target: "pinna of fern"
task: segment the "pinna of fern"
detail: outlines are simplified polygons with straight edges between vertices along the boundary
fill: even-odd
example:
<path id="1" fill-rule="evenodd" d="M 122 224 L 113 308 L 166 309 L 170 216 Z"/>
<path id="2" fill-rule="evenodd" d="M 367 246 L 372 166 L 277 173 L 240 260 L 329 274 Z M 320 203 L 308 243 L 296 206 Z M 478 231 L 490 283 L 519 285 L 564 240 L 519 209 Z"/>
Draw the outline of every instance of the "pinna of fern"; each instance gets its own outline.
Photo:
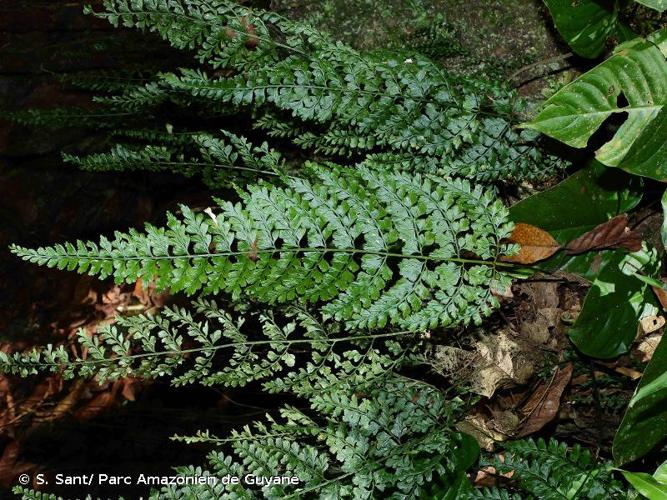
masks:
<path id="1" fill-rule="evenodd" d="M 155 281 L 159 288 L 175 291 L 214 293 L 224 291 L 237 300 L 241 295 L 268 304 L 292 302 L 321 303 L 325 315 L 345 322 L 348 328 L 376 328 L 390 324 L 414 330 L 481 321 L 497 303 L 490 287 L 507 285 L 509 278 L 498 259 L 513 248 L 502 242 L 512 231 L 505 206 L 490 193 L 465 181 L 379 171 L 361 167 L 355 170 L 311 165 L 313 179 L 283 176 L 284 187 L 263 183 L 249 187 L 239 203 L 218 201 L 219 206 L 203 215 L 182 206 L 182 219 L 169 214 L 166 229 L 147 225 L 145 232 L 117 233 L 113 241 L 103 237 L 99 243 L 81 242 L 31 250 L 14 245 L 11 251 L 30 262 L 104 277 L 113 276 L 117 282 Z"/>
<path id="2" fill-rule="evenodd" d="M 280 154 L 274 150 L 265 142 L 258 147 L 243 138 L 222 129 L 218 135 L 200 132 L 174 134 L 165 132 L 160 133 L 153 131 L 126 131 L 123 135 L 155 143 L 141 146 L 117 144 L 109 152 L 92 154 L 83 157 L 69 154 L 63 154 L 63 160 L 87 171 L 124 171 L 143 170 L 156 172 L 161 171 L 169 171 L 190 177 L 200 175 L 204 183 L 213 189 L 217 189 L 228 186 L 231 178 L 265 176 L 275 176 L 286 172 L 287 168 Z"/>
<path id="3" fill-rule="evenodd" d="M 326 391 L 364 390 L 390 376 L 402 366 L 417 363 L 418 359 L 412 353 L 420 343 L 413 332 L 394 331 L 378 334 L 342 333 L 337 323 L 324 322 L 304 310 L 291 308 L 283 312 L 287 322 L 277 320 L 271 310 L 256 317 L 233 314 L 221 308 L 213 301 L 197 299 L 191 308 L 167 307 L 157 315 L 117 316 L 115 324 L 103 326 L 91 337 L 83 330 L 78 333 L 79 356 L 62 346 L 39 349 L 13 354 L 0 353 L 0 372 L 26 376 L 43 372 L 57 373 L 66 379 L 95 377 L 100 383 L 130 377 L 149 379 L 168 377 L 175 386 L 197 383 L 210 386 L 240 387 L 261 380 L 264 390 L 271 393 L 286 392 L 305 397 Z M 250 326 L 245 325 L 246 319 L 254 319 Z"/>

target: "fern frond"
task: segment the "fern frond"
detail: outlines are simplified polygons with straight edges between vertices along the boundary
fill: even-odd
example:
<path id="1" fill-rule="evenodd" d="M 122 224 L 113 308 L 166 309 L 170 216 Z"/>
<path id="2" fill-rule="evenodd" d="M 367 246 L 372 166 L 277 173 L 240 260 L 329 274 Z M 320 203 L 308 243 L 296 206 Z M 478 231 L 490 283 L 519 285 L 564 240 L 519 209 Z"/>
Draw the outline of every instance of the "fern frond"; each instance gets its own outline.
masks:
<path id="1" fill-rule="evenodd" d="M 102 93 L 121 93 L 125 91 L 130 87 L 135 87 L 149 82 L 155 76 L 155 72 L 148 71 L 144 69 L 136 71 L 124 71 L 103 69 L 105 70 L 98 70 L 75 73 L 67 73 L 58 76 L 58 80 L 62 83 L 78 89 Z"/>
<path id="2" fill-rule="evenodd" d="M 178 93 L 211 103 L 249 106 L 268 114 L 277 111 L 289 113 L 298 121 L 311 124 L 306 134 L 292 131 L 265 115 L 260 124 L 274 136 L 295 138 L 296 143 L 329 155 L 375 152 L 379 149 L 413 156 L 417 154 L 436 157 L 443 170 L 473 179 L 490 180 L 545 177 L 564 165 L 563 161 L 540 153 L 533 134 L 513 132 L 519 98 L 501 85 L 452 75 L 424 57 L 398 52 L 361 53 L 342 43 L 333 41 L 306 24 L 288 20 L 273 13 L 251 9 L 227 0 L 216 0 L 203 3 L 183 0 L 106 0 L 106 12 L 96 14 L 114 23 L 156 31 L 176 47 L 195 49 L 200 59 L 216 68 L 234 69 L 212 79 L 202 70 L 182 70 L 180 74 L 163 73 L 155 84 L 165 92 Z M 324 128 L 320 131 L 312 130 L 312 123 Z M 301 124 L 295 123 L 291 128 L 302 129 Z"/>
<path id="3" fill-rule="evenodd" d="M 23 486 L 17 485 L 12 488 L 12 492 L 23 500 L 65 500 L 63 497 L 48 493 L 44 492 L 36 491 L 29 488 Z M 84 496 L 84 500 L 93 500 L 93 498 L 89 495 Z"/>
<path id="4" fill-rule="evenodd" d="M 68 128 L 75 127 L 108 129 L 118 127 L 126 120 L 136 114 L 128 111 L 93 110 L 81 108 L 67 107 L 69 108 L 32 109 L 4 112 L 3 118 L 24 126 L 44 128 Z"/>
<path id="5" fill-rule="evenodd" d="M 446 486 L 452 472 L 466 467 L 456 450 L 466 449 L 474 457 L 476 445 L 468 438 L 452 430 L 453 416 L 458 410 L 457 404 L 446 404 L 441 393 L 428 385 L 406 381 L 398 377 L 375 387 L 365 395 L 329 399 L 326 404 L 314 397 L 310 407 L 320 416 L 319 423 L 298 410 L 287 408 L 281 412 L 283 424 L 269 418 L 268 425 L 234 432 L 230 441 L 235 457 L 219 452 L 212 453 L 209 458 L 211 473 L 220 476 L 231 474 L 238 477 L 253 476 L 274 476 L 278 470 L 281 475 L 300 479 L 296 485 L 269 485 L 255 489 L 249 484 L 234 485 L 225 491 L 229 498 L 418 498 L 426 496 L 432 483 L 439 482 Z M 166 488 L 153 496 L 179 494 L 179 489 Z"/>
<path id="6" fill-rule="evenodd" d="M 490 97 L 481 97 L 466 90 L 467 82 L 450 78 L 430 61 L 397 59 L 395 55 L 371 56 L 337 52 L 333 54 L 322 54 L 308 62 L 296 55 L 265 68 L 231 78 L 211 79 L 203 72 L 196 70 L 183 70 L 180 75 L 164 74 L 164 84 L 202 99 L 242 106 L 264 107 L 271 106 L 290 113 L 299 120 L 326 126 L 324 133 L 310 131 L 296 136 L 296 142 L 331 154 L 344 153 L 350 149 L 369 152 L 381 148 L 412 155 L 416 154 L 437 157 L 442 169 L 452 173 L 482 180 L 510 179 L 517 177 L 538 178 L 549 174 L 564 163 L 553 157 L 544 157 L 535 146 L 535 134 L 526 132 L 518 134 L 512 129 L 511 115 L 504 116 L 507 98 L 498 87 Z M 284 131 L 280 133 L 273 127 L 274 135 L 287 135 Z"/>
<path id="7" fill-rule="evenodd" d="M 224 138 L 201 132 L 176 136 L 164 133 L 149 132 L 126 134 L 143 140 L 156 139 L 168 145 L 146 145 L 141 148 L 121 144 L 117 144 L 107 153 L 92 154 L 82 157 L 63 153 L 63 161 L 75 165 L 84 170 L 97 172 L 142 170 L 155 172 L 162 171 L 169 171 L 190 177 L 197 175 L 201 175 L 205 183 L 213 189 L 227 186 L 232 173 L 275 176 L 286 169 L 279 153 L 269 148 L 267 142 L 255 147 L 245 139 L 225 131 L 221 131 Z"/>
<path id="8" fill-rule="evenodd" d="M 266 303 L 282 303 L 299 298 L 307 302 L 328 301 L 323 310 L 327 315 L 346 322 L 349 328 L 381 327 L 389 323 L 409 330 L 478 322 L 497 304 L 488 286 L 496 280 L 506 282 L 509 278 L 498 270 L 498 258 L 509 249 L 501 241 L 509 235 L 512 226 L 507 219 L 507 209 L 489 193 L 464 181 L 372 171 L 362 167 L 355 172 L 331 166 L 327 169 L 312 166 L 316 181 L 285 177 L 286 188 L 259 184 L 250 188 L 242 203 L 220 202 L 218 216 L 196 214 L 184 206 L 182 219 L 169 215 L 166 229 L 147 225 L 146 232 L 117 233 L 113 240 L 102 238 L 99 244 L 80 242 L 33 250 L 12 246 L 12 251 L 29 262 L 105 277 L 114 276 L 118 283 L 155 280 L 159 288 L 175 291 L 216 293 L 223 290 L 235 298 L 243 294 Z"/>
<path id="9" fill-rule="evenodd" d="M 612 498 L 625 498 L 625 492 L 618 481 L 612 477 L 613 466 L 607 462 L 596 463 L 589 451 L 576 444 L 571 448 L 553 439 L 549 441 L 527 439 L 509 443 L 506 447 L 504 459 L 481 460 L 481 465 L 491 465 L 500 473 L 513 472 L 512 481 L 521 489 L 537 498 L 558 499 L 568 499 L 581 498 L 601 500 Z"/>
<path id="10" fill-rule="evenodd" d="M 133 27 L 155 32 L 176 48 L 194 50 L 199 60 L 215 67 L 233 68 L 240 70 L 278 60 L 286 53 L 303 53 L 303 46 L 318 46 L 331 43 L 322 33 L 306 25 L 294 22 L 274 13 L 252 9 L 227 0 L 210 0 L 202 3 L 185 0 L 106 0 L 103 3 L 105 11 L 94 13 L 98 17 L 106 19 L 115 26 Z"/>
<path id="11" fill-rule="evenodd" d="M 258 333 L 244 326 L 244 318 L 233 316 L 214 303 L 200 299 L 195 302 L 193 310 L 166 307 L 158 316 L 141 315 L 117 318 L 116 324 L 104 326 L 90 338 L 83 330 L 78 335 L 80 350 L 86 357 L 70 355 L 64 346 L 55 347 L 48 345 L 44 349 L 12 354 L 0 353 L 0 372 L 26 376 L 44 371 L 60 373 L 65 379 L 96 377 L 101 383 L 130 376 L 144 378 L 170 377 L 171 383 L 177 386 L 195 383 L 212 386 L 239 387 L 254 381 L 263 381 L 264 389 L 270 392 L 290 392 L 302 396 L 353 387 L 360 389 L 386 378 L 403 365 L 412 362 L 410 352 L 418 342 L 390 343 L 395 338 L 415 338 L 412 332 L 390 332 L 373 336 L 361 334 L 342 335 L 330 333 L 322 323 L 313 324 L 314 318 L 303 311 L 295 311 L 287 315 L 291 320 L 283 324 L 267 313 L 258 318 L 261 325 Z M 298 358 L 301 368 L 294 369 Z"/>

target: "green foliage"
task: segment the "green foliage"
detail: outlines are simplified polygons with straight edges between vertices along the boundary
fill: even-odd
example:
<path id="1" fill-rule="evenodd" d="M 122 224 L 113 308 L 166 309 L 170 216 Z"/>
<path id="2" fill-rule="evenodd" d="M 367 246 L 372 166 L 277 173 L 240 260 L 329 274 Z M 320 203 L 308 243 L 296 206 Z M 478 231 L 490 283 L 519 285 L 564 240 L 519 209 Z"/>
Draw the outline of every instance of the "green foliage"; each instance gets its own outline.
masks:
<path id="1" fill-rule="evenodd" d="M 511 477 L 511 487 L 529 494 L 529 498 L 550 499 L 592 499 L 599 500 L 627 498 L 627 494 L 619 482 L 612 477 L 612 464 L 605 462 L 598 463 L 588 451 L 577 445 L 570 448 L 564 443 L 560 443 L 555 440 L 548 441 L 527 439 L 507 444 L 503 460 L 496 457 L 481 460 L 481 465 L 494 467 L 499 474 L 513 473 Z M 518 495 L 496 489 L 475 491 L 469 498 L 507 499 L 522 498 Z"/>
<path id="2" fill-rule="evenodd" d="M 0 371 L 24 377 L 44 371 L 57 373 L 67 379 L 96 377 L 101 383 L 130 376 L 142 378 L 168 377 L 175 386 L 196 383 L 212 386 L 241 387 L 253 381 L 262 381 L 267 392 L 289 392 L 303 396 L 336 389 L 346 392 L 351 387 L 359 390 L 377 383 L 414 358 L 410 354 L 418 343 L 407 341 L 416 336 L 411 332 L 390 332 L 376 335 L 344 334 L 334 330 L 340 325 L 324 323 L 302 310 L 286 310 L 286 319 L 281 322 L 270 313 L 251 316 L 232 315 L 219 307 L 214 301 L 196 300 L 191 310 L 168 306 L 158 315 L 118 316 L 116 324 L 104 326 L 91 338 L 83 329 L 78 335 L 78 342 L 82 355 L 73 355 L 63 346 L 48 345 L 44 349 L 12 354 L 0 353 Z M 244 325 L 249 320 L 258 327 Z M 392 339 L 404 341 L 400 345 Z"/>
<path id="3" fill-rule="evenodd" d="M 618 167 L 635 174 L 663 180 L 667 177 L 664 167 L 667 148 L 664 139 L 667 129 L 667 112 L 663 108 L 667 98 L 667 28 L 654 33 L 645 39 L 639 38 L 618 46 L 611 57 L 559 91 L 547 101 L 538 116 L 525 126 L 538 130 L 571 146 L 581 148 L 585 147 L 591 137 L 609 117 L 622 113 L 627 114 L 627 118 L 615 133 L 614 137 L 596 152 L 596 158 L 605 165 Z M 627 105 L 622 105 L 622 95 L 627 101 Z"/>
<path id="4" fill-rule="evenodd" d="M 260 489 L 244 483 L 227 487 L 217 485 L 214 498 L 411 498 L 428 497 L 433 484 L 452 486 L 457 472 L 468 468 L 477 457 L 478 449 L 474 440 L 453 430 L 453 416 L 459 404 L 445 399 L 441 393 L 430 386 L 397 377 L 360 395 L 347 394 L 338 391 L 316 394 L 309 398 L 310 408 L 317 416 L 313 417 L 292 407 L 282 408 L 280 421 L 269 418 L 268 425 L 260 422 L 216 443 L 230 445 L 234 453 L 213 452 L 209 457 L 209 472 L 219 478 L 228 474 L 243 478 L 247 475 L 270 477 L 280 470 L 280 475 L 299 477 L 299 485 L 267 485 Z M 212 490 L 208 487 L 188 487 L 184 488 L 166 488 L 151 498 L 199 499 Z M 187 467 L 179 471 L 186 476 L 198 473 Z"/>
<path id="5" fill-rule="evenodd" d="M 142 109 L 169 100 L 183 107 L 189 98 L 215 106 L 252 107 L 259 124 L 274 136 L 289 137 L 300 146 L 330 155 L 367 154 L 380 151 L 396 154 L 408 159 L 418 155 L 416 170 L 460 175 L 484 181 L 546 177 L 565 162 L 541 153 L 536 146 L 536 135 L 527 131 L 518 132 L 512 127 L 523 105 L 513 92 L 501 85 L 470 78 L 457 77 L 415 52 L 360 52 L 339 42 L 335 42 L 308 25 L 288 20 L 273 13 L 247 8 L 226 0 L 199 2 L 180 0 L 107 0 L 105 4 L 106 12 L 96 13 L 114 24 L 155 31 L 177 48 L 188 48 L 195 51 L 200 61 L 216 68 L 225 68 L 224 76 L 210 76 L 200 69 L 183 69 L 178 74 L 162 73 L 142 88 L 128 89 L 123 95 L 97 100 L 120 109 Z M 394 162 L 412 169 L 408 162 Z"/>
<path id="6" fill-rule="evenodd" d="M 225 290 L 236 300 L 244 293 L 250 298 L 272 304 L 292 301 L 327 302 L 323 309 L 326 315 L 342 320 L 351 328 L 382 327 L 389 323 L 411 330 L 480 321 L 497 304 L 489 288 L 495 281 L 507 283 L 508 277 L 497 270 L 499 256 L 510 249 L 500 241 L 511 233 L 506 210 L 491 194 L 464 181 L 383 172 L 362 167 L 352 171 L 329 165 L 327 169 L 312 165 L 315 181 L 285 177 L 286 188 L 262 184 L 249 187 L 242 203 L 219 202 L 218 215 L 195 213 L 183 206 L 181 220 L 169 214 L 166 229 L 147 225 L 146 232 L 117 233 L 113 240 L 102 238 L 99 244 L 79 242 L 34 250 L 13 246 L 12 252 L 31 262 L 105 277 L 114 276 L 117 282 L 156 281 L 158 288 L 175 291 L 215 293 Z"/>
<path id="7" fill-rule="evenodd" d="M 184 500 L 215 499 L 352 498 L 387 498 L 394 499 L 430 497 L 435 486 L 439 491 L 460 490 L 461 471 L 468 469 L 478 457 L 479 449 L 474 439 L 453 430 L 454 421 L 462 402 L 447 400 L 441 392 L 429 385 L 393 375 L 381 384 L 371 385 L 363 395 L 341 391 L 317 391 L 308 396 L 309 409 L 303 410 L 288 406 L 281 408 L 279 419 L 267 414 L 267 423 L 259 421 L 238 431 L 223 439 L 217 438 L 206 432 L 190 438 L 178 437 L 183 441 L 215 444 L 218 449 L 209 454 L 207 468 L 179 467 L 176 472 L 183 477 L 183 486 L 168 486 L 159 491 L 153 491 L 150 498 L 159 499 L 167 498 Z M 19 487 L 13 490 L 26 499 L 60 499 Z M 269 477 L 297 478 L 296 484 L 266 482 Z M 219 479 L 229 475 L 240 479 L 239 484 L 224 485 Z M 188 484 L 185 479 L 194 477 L 211 478 L 206 484 Z"/>
<path id="8" fill-rule="evenodd" d="M 53 494 L 43 492 L 35 491 L 23 486 L 18 485 L 12 488 L 12 492 L 16 495 L 20 495 L 22 500 L 63 500 L 63 497 Z M 89 495 L 85 495 L 84 500 L 93 500 L 93 497 Z M 119 500 L 123 500 L 123 498 L 119 496 Z"/>
<path id="9" fill-rule="evenodd" d="M 608 252 L 599 258 L 599 268 L 575 324 L 569 331 L 569 335 L 574 344 L 586 355 L 598 358 L 614 358 L 629 351 L 635 339 L 638 322 L 642 317 L 657 313 L 652 290 L 645 282 L 639 279 L 637 275 L 656 276 L 660 267 L 656 250 L 645 249 L 629 254 L 619 250 Z"/>
<path id="10" fill-rule="evenodd" d="M 547 231 L 562 245 L 620 214 L 629 212 L 639 204 L 643 196 L 642 184 L 641 180 L 622 171 L 607 168 L 593 159 L 590 164 L 573 174 L 555 186 L 526 198 L 510 207 L 510 217 L 512 221 L 533 224 Z M 557 259 L 559 266 L 567 266 L 567 271 L 574 268 L 574 260 L 585 259 L 587 255 L 565 257 Z M 590 268 L 590 261 L 581 270 Z"/>
<path id="11" fill-rule="evenodd" d="M 638 472 L 622 471 L 623 475 L 634 488 L 647 499 L 652 500 L 662 500 L 667 498 L 667 481 L 665 477 L 665 470 L 667 467 L 667 461 L 658 468 L 654 475 Z"/>
<path id="12" fill-rule="evenodd" d="M 613 448 L 615 462 L 621 465 L 634 461 L 648 453 L 664 440 L 667 435 L 667 342 L 661 341 L 654 353 L 630 402 L 614 439 Z"/>
<path id="13" fill-rule="evenodd" d="M 656 251 L 647 249 L 628 255 L 625 251 L 618 249 L 572 256 L 563 252 L 538 265 L 543 269 L 550 271 L 560 270 L 575 273 L 592 283 L 574 326 L 569 331 L 570 337 L 579 350 L 592 357 L 612 358 L 628 351 L 635 338 L 638 320 L 649 311 L 656 311 L 649 306 L 655 302 L 650 288 L 637 277 L 638 273 L 655 277 L 659 266 Z M 639 180 L 621 171 L 607 169 L 595 161 L 590 166 L 574 174 L 553 188 L 521 201 L 509 210 L 512 221 L 532 224 L 547 230 L 563 245 L 619 214 L 628 212 L 639 203 L 642 197 Z"/>
<path id="14" fill-rule="evenodd" d="M 619 20 L 619 12 L 625 1 L 613 0 L 583 0 L 576 2 L 568 0 L 545 0 L 558 31 L 576 54 L 589 58 L 595 58 L 603 53 L 609 38 L 614 37 L 623 41 L 632 37 L 632 31 Z"/>
<path id="15" fill-rule="evenodd" d="M 658 11 L 662 13 L 667 9 L 667 0 L 635 0 L 636 2 Z"/>
<path id="16" fill-rule="evenodd" d="M 63 153 L 63 160 L 87 171 L 127 171 L 138 170 L 155 171 L 170 171 L 187 176 L 201 175 L 204 182 L 212 188 L 219 188 L 228 184 L 231 179 L 237 178 L 241 175 L 265 175 L 274 176 L 285 170 L 284 163 L 279 153 L 271 149 L 266 142 L 258 146 L 254 146 L 245 139 L 223 130 L 220 137 L 205 133 L 196 133 L 179 135 L 150 133 L 129 133 L 136 138 L 158 143 L 141 146 L 116 144 L 109 153 L 92 154 L 82 157 Z"/>

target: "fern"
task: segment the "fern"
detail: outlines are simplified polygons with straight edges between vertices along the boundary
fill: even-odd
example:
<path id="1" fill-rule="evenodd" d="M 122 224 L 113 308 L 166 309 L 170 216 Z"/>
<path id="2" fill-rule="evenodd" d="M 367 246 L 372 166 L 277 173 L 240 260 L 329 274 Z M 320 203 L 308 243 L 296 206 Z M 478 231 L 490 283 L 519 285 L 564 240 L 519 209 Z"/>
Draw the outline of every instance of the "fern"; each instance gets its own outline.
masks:
<path id="1" fill-rule="evenodd" d="M 282 423 L 270 418 L 268 425 L 260 423 L 253 430 L 248 427 L 224 440 L 218 440 L 218 444 L 231 444 L 234 456 L 217 451 L 209 456 L 209 474 L 219 477 L 230 475 L 242 478 L 241 484 L 231 486 L 170 488 L 154 493 L 152 498 L 170 498 L 195 499 L 214 491 L 217 498 L 418 498 L 428 496 L 434 484 L 451 485 L 455 473 L 468 467 L 477 454 L 476 443 L 467 437 L 452 430 L 453 416 L 458 410 L 457 404 L 445 400 L 440 392 L 427 385 L 397 377 L 361 396 L 341 394 L 334 392 L 311 396 L 310 407 L 319 417 L 313 418 L 294 408 L 286 407 L 281 410 Z M 246 478 L 275 476 L 277 470 L 281 476 L 299 478 L 298 485 L 270 485 L 259 488 L 249 484 Z M 204 472 L 184 467 L 180 472 L 187 476 Z"/>
<path id="2" fill-rule="evenodd" d="M 169 215 L 166 229 L 147 225 L 145 233 L 117 233 L 113 240 L 102 238 L 99 244 L 82 242 L 32 250 L 13 245 L 12 252 L 31 262 L 105 277 L 114 276 L 117 282 L 156 281 L 158 288 L 175 291 L 215 293 L 223 290 L 238 300 L 242 292 L 253 299 L 272 304 L 300 299 L 309 302 L 328 301 L 323 310 L 328 316 L 346 321 L 349 328 L 381 327 L 389 323 L 410 330 L 480 321 L 497 304 L 488 286 L 496 281 L 507 283 L 508 276 L 498 271 L 498 258 L 509 248 L 501 242 L 512 230 L 504 206 L 481 188 L 472 188 L 468 182 L 379 172 L 360 167 L 358 171 L 312 166 L 316 180 L 285 178 L 286 188 L 259 184 L 250 188 L 242 203 L 220 202 L 218 216 L 196 214 L 184 206 L 182 219 Z"/>
<path id="3" fill-rule="evenodd" d="M 358 160 L 370 155 L 386 155 L 401 158 L 390 163 L 394 168 L 462 177 L 482 181 L 548 178 L 566 162 L 540 151 L 535 132 L 514 128 L 525 104 L 505 86 L 479 78 L 454 76 L 417 52 L 393 51 L 360 52 L 340 42 L 336 42 L 304 23 L 294 22 L 276 14 L 244 7 L 228 0 L 197 1 L 187 0 L 106 0 L 105 11 L 94 14 L 116 24 L 155 31 L 176 48 L 192 49 L 206 67 L 153 74 L 145 83 L 124 82 L 102 74 L 98 85 L 90 80 L 83 84 L 105 93 L 95 98 L 94 110 L 69 111 L 65 109 L 11 113 L 7 116 L 24 124 L 58 127 L 76 125 L 105 129 L 120 128 L 123 121 L 127 130 L 165 113 L 175 118 L 196 115 L 205 119 L 217 115 L 228 115 L 234 110 L 255 113 L 257 127 L 266 130 L 270 136 L 288 138 L 304 149 L 329 156 L 353 156 Z M 110 161 L 108 168 L 123 168 L 121 163 Z M 144 168 L 150 170 L 155 163 L 148 157 Z M 137 157 L 136 167 L 143 165 Z"/>
<path id="4" fill-rule="evenodd" d="M 205 183 L 213 188 L 218 188 L 227 184 L 232 174 L 245 174 L 274 176 L 285 170 L 284 162 L 279 153 L 269 148 L 267 142 L 255 147 L 245 139 L 223 130 L 220 137 L 205 133 L 192 133 L 175 136 L 167 133 L 128 131 L 123 134 L 142 140 L 151 140 L 159 144 L 140 146 L 117 144 L 109 152 L 88 155 L 83 157 L 63 153 L 63 160 L 87 171 L 130 171 L 135 170 L 158 171 L 170 171 L 187 176 L 201 175 Z"/>
<path id="5" fill-rule="evenodd" d="M 221 309 L 215 302 L 198 299 L 191 310 L 176 307 L 166 308 L 157 316 L 118 317 L 116 324 L 104 326 L 92 337 L 82 330 L 77 337 L 82 356 L 72 356 L 65 347 L 48 345 L 44 349 L 12 354 L 0 353 L 0 371 L 24 377 L 44 371 L 58 373 L 66 379 L 96 377 L 101 383 L 130 376 L 144 378 L 169 377 L 175 386 L 197 383 L 216 386 L 239 387 L 254 381 L 261 381 L 268 392 L 290 392 L 302 396 L 335 389 L 346 390 L 351 387 L 360 390 L 385 378 L 404 364 L 417 361 L 410 353 L 417 346 L 415 341 L 401 346 L 391 339 L 404 339 L 414 337 L 413 332 L 391 332 L 376 335 L 350 334 L 344 335 L 336 331 L 336 325 L 325 324 L 303 310 L 287 311 L 287 322 L 281 325 L 270 312 L 253 319 L 261 325 L 261 335 L 248 333 L 253 328 L 244 326 L 245 317 L 231 314 Z"/>
<path id="6" fill-rule="evenodd" d="M 400 52 L 363 53 L 330 39 L 308 25 L 292 21 L 273 13 L 247 8 L 226 0 L 199 2 L 184 0 L 106 0 L 106 12 L 96 13 L 114 24 L 155 31 L 177 48 L 188 48 L 195 51 L 200 61 L 216 68 L 225 68 L 226 77 L 210 77 L 201 69 L 183 69 L 179 74 L 162 73 L 142 88 L 131 89 L 121 96 L 103 98 L 104 102 L 122 109 L 142 109 L 160 102 L 193 99 L 219 106 L 252 107 L 260 116 L 260 125 L 269 128 L 270 135 L 291 136 L 298 145 L 330 155 L 376 153 L 380 150 L 413 156 L 417 154 L 432 157 L 436 167 L 428 171 L 461 174 L 472 179 L 487 180 L 545 177 L 565 163 L 553 157 L 543 155 L 536 146 L 536 133 L 514 131 L 513 125 L 522 105 L 515 95 L 501 85 L 452 75 L 422 56 Z M 285 125 L 265 117 L 276 112 L 289 113 L 292 117 L 289 127 L 298 133 L 286 131 Z"/>
<path id="7" fill-rule="evenodd" d="M 541 439 L 537 440 L 527 439 L 508 444 L 503 459 L 494 458 L 490 460 L 482 459 L 481 466 L 493 466 L 499 474 L 512 473 L 511 484 L 521 491 L 531 494 L 531 498 L 550 499 L 592 499 L 627 498 L 627 493 L 612 476 L 613 466 L 608 462 L 597 463 L 588 450 L 576 445 L 570 448 L 565 444 L 552 439 L 548 443 Z M 501 499 L 522 497 L 497 489 L 483 489 L 473 493 L 469 498 Z"/>

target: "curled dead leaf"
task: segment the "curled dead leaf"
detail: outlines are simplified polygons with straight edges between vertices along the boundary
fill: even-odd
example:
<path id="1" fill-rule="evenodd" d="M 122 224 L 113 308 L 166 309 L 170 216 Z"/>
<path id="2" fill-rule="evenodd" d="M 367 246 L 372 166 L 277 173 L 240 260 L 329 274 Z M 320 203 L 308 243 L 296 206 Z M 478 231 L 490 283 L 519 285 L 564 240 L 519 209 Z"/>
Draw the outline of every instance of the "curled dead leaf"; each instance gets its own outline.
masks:
<path id="1" fill-rule="evenodd" d="M 569 363 L 562 368 L 557 369 L 552 378 L 548 381 L 544 382 L 535 390 L 521 410 L 524 416 L 521 427 L 516 437 L 523 437 L 534 433 L 538 431 L 555 418 L 559 409 L 561 396 L 572 378 L 573 368 L 572 363 Z"/>
<path id="2" fill-rule="evenodd" d="M 548 258 L 558 251 L 561 247 L 558 243 L 549 233 L 538 227 L 529 224 L 521 223 L 516 223 L 513 231 L 508 240 L 510 242 L 520 244 L 520 251 L 515 255 L 503 257 L 503 261 L 521 264 L 531 264 Z"/>
<path id="3" fill-rule="evenodd" d="M 635 355 L 640 361 L 644 363 L 648 363 L 652 358 L 655 351 L 662 339 L 663 333 L 654 333 L 643 338 L 639 344 L 636 349 Z"/>
<path id="4" fill-rule="evenodd" d="M 642 373 L 636 370 L 626 367 L 621 366 L 615 368 L 615 372 L 619 373 L 632 379 L 633 380 L 637 380 L 641 378 L 642 374 Z"/>
<path id="5" fill-rule="evenodd" d="M 628 226 L 628 219 L 627 214 L 621 214 L 596 227 L 571 241 L 566 245 L 565 250 L 568 254 L 578 254 L 593 250 L 599 250 L 617 248 L 624 248 L 631 251 L 637 251 L 641 249 L 642 240 L 639 232 L 631 230 Z"/>

